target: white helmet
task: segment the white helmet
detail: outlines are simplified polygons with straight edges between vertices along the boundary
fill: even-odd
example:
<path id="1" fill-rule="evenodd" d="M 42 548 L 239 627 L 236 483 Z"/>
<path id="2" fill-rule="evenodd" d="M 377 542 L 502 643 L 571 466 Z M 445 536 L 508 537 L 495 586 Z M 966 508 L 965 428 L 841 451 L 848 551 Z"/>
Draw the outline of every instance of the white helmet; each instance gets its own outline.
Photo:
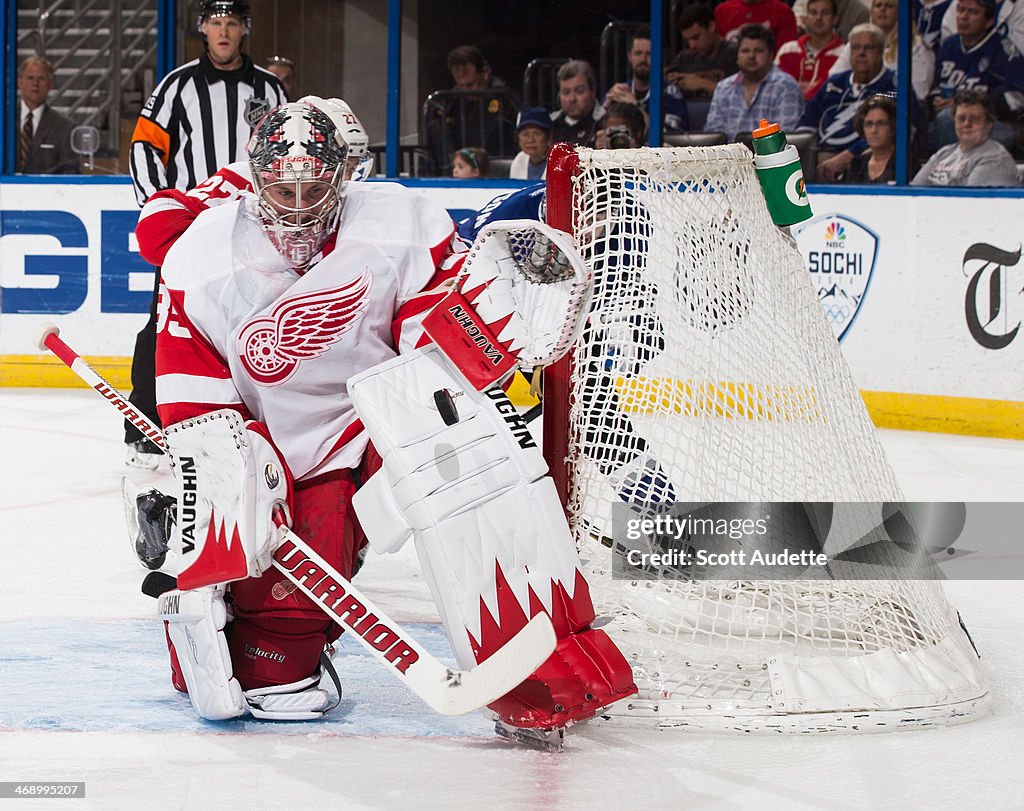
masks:
<path id="1" fill-rule="evenodd" d="M 282 105 L 270 111 L 257 126 L 247 148 L 263 226 L 278 252 L 295 268 L 306 267 L 320 251 L 337 228 L 341 211 L 347 148 L 332 119 L 311 104 L 296 102 Z"/>
<path id="2" fill-rule="evenodd" d="M 310 95 L 304 97 L 299 101 L 311 104 L 329 116 L 348 146 L 350 158 L 361 159 L 366 155 L 368 148 L 368 134 L 358 118 L 344 100 L 337 98 L 324 99 L 320 97 Z"/>

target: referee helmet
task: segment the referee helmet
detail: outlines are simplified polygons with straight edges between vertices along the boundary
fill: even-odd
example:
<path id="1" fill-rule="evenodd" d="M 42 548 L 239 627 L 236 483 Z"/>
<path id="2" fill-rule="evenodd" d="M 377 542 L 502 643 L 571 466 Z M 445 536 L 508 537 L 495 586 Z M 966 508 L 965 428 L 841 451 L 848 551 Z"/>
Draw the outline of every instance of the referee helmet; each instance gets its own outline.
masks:
<path id="1" fill-rule="evenodd" d="M 201 0 L 197 17 L 197 28 L 202 34 L 202 24 L 212 17 L 235 15 L 242 20 L 247 29 L 251 30 L 251 3 L 247 0 Z"/>

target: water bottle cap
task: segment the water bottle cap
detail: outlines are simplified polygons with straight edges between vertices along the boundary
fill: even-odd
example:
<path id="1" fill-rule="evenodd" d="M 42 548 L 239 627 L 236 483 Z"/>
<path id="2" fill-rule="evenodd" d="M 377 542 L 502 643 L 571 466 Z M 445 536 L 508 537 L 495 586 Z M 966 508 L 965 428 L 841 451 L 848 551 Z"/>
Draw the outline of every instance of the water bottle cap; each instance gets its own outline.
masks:
<path id="1" fill-rule="evenodd" d="M 759 123 L 759 127 L 752 132 L 752 136 L 755 138 L 759 138 L 778 133 L 781 131 L 780 125 L 776 123 L 769 123 L 767 119 L 761 119 Z"/>

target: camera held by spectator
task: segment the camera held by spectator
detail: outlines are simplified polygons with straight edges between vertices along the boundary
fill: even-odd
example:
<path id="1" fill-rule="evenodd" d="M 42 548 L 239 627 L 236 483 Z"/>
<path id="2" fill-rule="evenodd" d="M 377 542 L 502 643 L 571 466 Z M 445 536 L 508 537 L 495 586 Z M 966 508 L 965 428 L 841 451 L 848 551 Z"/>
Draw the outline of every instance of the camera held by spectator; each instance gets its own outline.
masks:
<path id="1" fill-rule="evenodd" d="M 608 148 L 612 149 L 635 148 L 637 144 L 630 131 L 629 126 L 621 125 L 606 128 L 606 134 L 608 142 Z"/>
<path id="2" fill-rule="evenodd" d="M 607 106 L 604 120 L 596 135 L 595 144 L 597 149 L 612 149 L 635 148 L 644 143 L 646 127 L 646 119 L 640 106 L 624 102 L 610 102 Z"/>

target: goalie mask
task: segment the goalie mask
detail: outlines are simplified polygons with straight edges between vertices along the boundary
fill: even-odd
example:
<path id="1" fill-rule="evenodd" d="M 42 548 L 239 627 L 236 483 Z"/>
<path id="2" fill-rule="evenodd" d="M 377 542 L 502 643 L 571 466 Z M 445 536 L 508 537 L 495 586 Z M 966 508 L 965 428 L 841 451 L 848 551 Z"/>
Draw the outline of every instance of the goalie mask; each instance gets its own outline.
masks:
<path id="1" fill-rule="evenodd" d="M 306 267 L 321 250 L 337 228 L 341 211 L 347 148 L 337 128 L 326 114 L 307 103 L 288 103 L 273 109 L 258 125 L 250 142 L 248 152 L 263 227 L 277 251 L 296 269 Z"/>

